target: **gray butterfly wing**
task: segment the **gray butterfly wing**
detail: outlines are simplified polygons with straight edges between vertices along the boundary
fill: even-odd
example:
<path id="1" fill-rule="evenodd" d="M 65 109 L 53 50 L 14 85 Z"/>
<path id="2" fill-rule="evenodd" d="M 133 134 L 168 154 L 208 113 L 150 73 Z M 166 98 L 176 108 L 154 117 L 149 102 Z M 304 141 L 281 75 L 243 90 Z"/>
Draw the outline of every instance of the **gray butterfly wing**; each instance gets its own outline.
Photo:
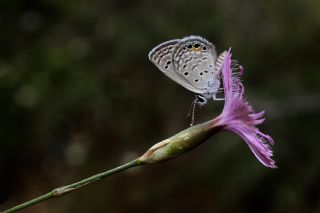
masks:
<path id="1" fill-rule="evenodd" d="M 196 93 L 202 93 L 202 90 L 200 90 L 196 88 L 180 75 L 177 72 L 172 60 L 174 52 L 175 49 L 180 40 L 178 39 L 174 39 L 176 40 L 171 40 L 160 44 L 154 48 L 150 51 L 148 56 L 150 61 L 154 63 L 163 73 L 176 82 L 187 89 Z"/>
<path id="2" fill-rule="evenodd" d="M 190 83 L 193 87 L 197 89 L 199 94 L 207 94 L 216 93 L 220 85 L 220 73 L 216 68 L 216 63 L 217 56 L 216 51 L 214 45 L 205 39 L 199 36 L 190 36 L 180 40 L 176 47 L 175 52 L 173 56 L 173 63 L 175 68 L 178 73 L 182 78 Z"/>

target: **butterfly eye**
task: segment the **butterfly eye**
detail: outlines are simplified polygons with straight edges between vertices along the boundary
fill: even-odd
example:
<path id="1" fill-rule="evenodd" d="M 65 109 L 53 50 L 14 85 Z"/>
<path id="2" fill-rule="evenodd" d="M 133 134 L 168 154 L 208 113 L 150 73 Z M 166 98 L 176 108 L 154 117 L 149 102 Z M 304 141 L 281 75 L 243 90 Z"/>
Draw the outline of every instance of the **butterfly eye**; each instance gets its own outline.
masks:
<path id="1" fill-rule="evenodd" d="M 197 95 L 197 100 L 201 103 L 205 103 L 206 101 L 206 100 L 203 96 L 199 95 Z"/>

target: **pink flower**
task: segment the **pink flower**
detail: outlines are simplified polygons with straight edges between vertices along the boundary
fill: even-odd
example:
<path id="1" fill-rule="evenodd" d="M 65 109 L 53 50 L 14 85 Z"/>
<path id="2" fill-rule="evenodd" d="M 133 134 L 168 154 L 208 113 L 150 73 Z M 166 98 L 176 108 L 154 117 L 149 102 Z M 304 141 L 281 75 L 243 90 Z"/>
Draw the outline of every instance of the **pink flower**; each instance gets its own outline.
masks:
<path id="1" fill-rule="evenodd" d="M 262 133 L 256 126 L 264 122 L 264 111 L 257 113 L 253 110 L 250 104 L 245 100 L 244 95 L 244 87 L 242 83 L 240 78 L 243 73 L 243 68 L 239 66 L 240 71 L 237 73 L 232 73 L 233 70 L 231 62 L 231 55 L 230 50 L 227 53 L 224 61 L 222 73 L 225 98 L 225 102 L 224 107 L 222 113 L 218 117 L 214 119 L 217 123 L 215 124 L 221 125 L 224 130 L 230 131 L 240 136 L 247 144 L 258 160 L 264 165 L 271 168 L 276 168 L 275 161 L 271 158 L 273 155 L 270 146 L 274 144 L 273 139 L 268 135 Z"/>

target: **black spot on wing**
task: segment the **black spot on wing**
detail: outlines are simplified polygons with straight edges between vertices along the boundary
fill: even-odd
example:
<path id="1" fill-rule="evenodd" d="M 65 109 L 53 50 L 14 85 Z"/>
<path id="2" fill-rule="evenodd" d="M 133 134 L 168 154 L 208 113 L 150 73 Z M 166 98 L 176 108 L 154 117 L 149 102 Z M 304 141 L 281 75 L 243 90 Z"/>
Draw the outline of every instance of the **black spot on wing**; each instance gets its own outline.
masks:
<path id="1" fill-rule="evenodd" d="M 174 39 L 176 40 L 172 40 L 164 42 L 160 44 L 154 48 L 150 51 L 148 56 L 150 61 L 155 61 L 156 58 L 160 57 L 159 54 L 165 51 L 167 51 L 168 54 L 169 48 L 168 50 L 169 46 L 171 49 L 178 43 L 179 39 Z"/>

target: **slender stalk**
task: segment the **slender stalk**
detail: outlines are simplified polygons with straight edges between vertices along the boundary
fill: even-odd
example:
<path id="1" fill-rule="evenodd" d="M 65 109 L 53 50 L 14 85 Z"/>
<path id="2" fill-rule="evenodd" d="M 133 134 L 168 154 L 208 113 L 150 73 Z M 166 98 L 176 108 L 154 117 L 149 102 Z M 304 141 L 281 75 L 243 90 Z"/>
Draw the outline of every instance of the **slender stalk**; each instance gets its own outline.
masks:
<path id="1" fill-rule="evenodd" d="M 144 164 L 138 159 L 137 159 L 127 163 L 119 166 L 110 170 L 94 175 L 90 177 L 66 186 L 59 187 L 55 189 L 48 193 L 31 200 L 11 208 L 0 213 L 10 213 L 15 212 L 44 201 L 49 199 L 54 198 L 60 197 L 66 194 L 71 192 L 76 189 L 99 180 L 103 178 L 130 168 Z"/>
<path id="2" fill-rule="evenodd" d="M 32 206 L 36 204 L 52 198 L 60 197 L 90 183 L 97 181 L 105 177 L 128 169 L 137 166 L 145 164 L 150 164 L 164 161 L 170 159 L 174 158 L 196 147 L 221 130 L 221 127 L 218 123 L 218 119 L 213 119 L 213 120 L 200 124 L 191 127 L 178 133 L 171 137 L 153 145 L 152 147 L 139 158 L 128 163 L 122 165 L 110 170 L 103 172 L 69 185 L 56 188 L 48 193 L 26 202 L 9 209 L 0 213 L 8 213 L 15 212 L 22 209 Z"/>

